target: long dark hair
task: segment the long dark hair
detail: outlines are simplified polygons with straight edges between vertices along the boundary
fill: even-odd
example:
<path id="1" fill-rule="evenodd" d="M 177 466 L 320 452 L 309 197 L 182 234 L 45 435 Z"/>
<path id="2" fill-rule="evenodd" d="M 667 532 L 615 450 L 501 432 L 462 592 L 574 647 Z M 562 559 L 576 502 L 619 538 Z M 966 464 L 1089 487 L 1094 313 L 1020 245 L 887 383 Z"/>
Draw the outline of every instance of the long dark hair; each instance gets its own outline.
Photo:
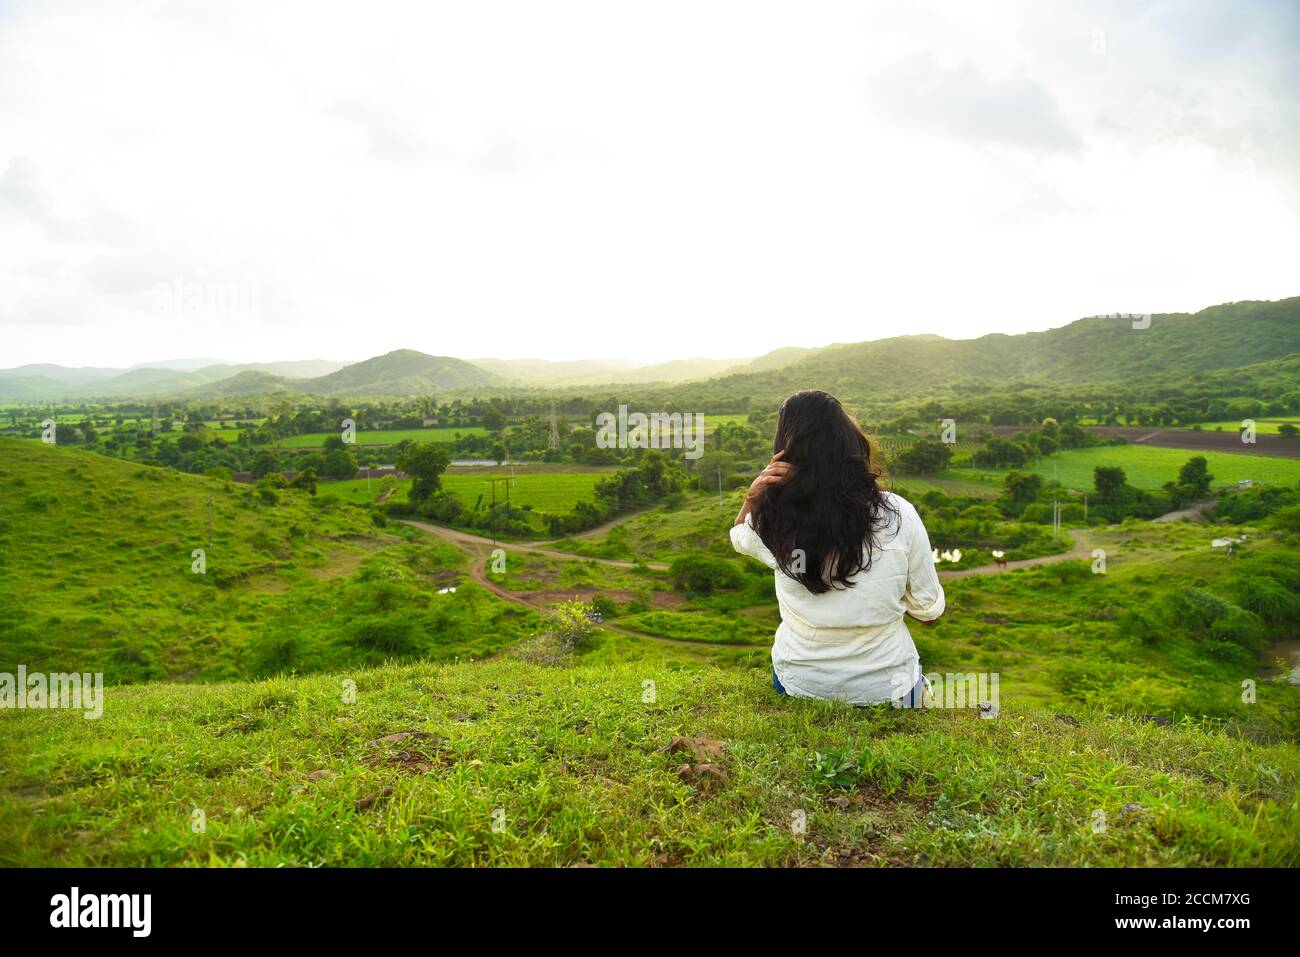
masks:
<path id="1" fill-rule="evenodd" d="M 835 397 L 823 391 L 796 392 L 780 406 L 773 453 L 784 450 L 783 460 L 791 468 L 782 482 L 764 487 L 754 505 L 755 529 L 785 574 L 801 582 L 810 591 L 818 595 L 836 587 L 852 587 L 851 576 L 870 568 L 879 531 L 898 518 L 898 510 L 888 501 L 878 483 L 883 471 L 873 462 L 868 437 Z"/>

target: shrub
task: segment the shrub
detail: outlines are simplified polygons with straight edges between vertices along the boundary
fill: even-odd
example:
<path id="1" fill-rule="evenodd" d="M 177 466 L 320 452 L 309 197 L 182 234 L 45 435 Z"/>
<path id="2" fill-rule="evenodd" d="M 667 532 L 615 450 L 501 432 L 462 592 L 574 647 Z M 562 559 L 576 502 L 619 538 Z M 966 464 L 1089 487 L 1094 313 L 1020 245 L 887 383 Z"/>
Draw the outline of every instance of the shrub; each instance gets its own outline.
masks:
<path id="1" fill-rule="evenodd" d="M 577 648 L 584 644 L 594 630 L 594 626 L 589 617 L 593 612 L 593 607 L 589 604 L 578 601 L 561 602 L 547 614 L 544 632 L 571 648 Z"/>
<path id="2" fill-rule="evenodd" d="M 727 560 L 696 554 L 678 557 L 670 566 L 670 574 L 675 585 L 690 594 L 701 595 L 708 595 L 716 588 L 738 588 L 742 581 L 742 576 L 733 563 Z"/>
<path id="3" fill-rule="evenodd" d="M 409 619 L 379 615 L 362 617 L 354 623 L 351 638 L 353 644 L 391 655 L 408 655 L 417 651 L 413 625 Z"/>

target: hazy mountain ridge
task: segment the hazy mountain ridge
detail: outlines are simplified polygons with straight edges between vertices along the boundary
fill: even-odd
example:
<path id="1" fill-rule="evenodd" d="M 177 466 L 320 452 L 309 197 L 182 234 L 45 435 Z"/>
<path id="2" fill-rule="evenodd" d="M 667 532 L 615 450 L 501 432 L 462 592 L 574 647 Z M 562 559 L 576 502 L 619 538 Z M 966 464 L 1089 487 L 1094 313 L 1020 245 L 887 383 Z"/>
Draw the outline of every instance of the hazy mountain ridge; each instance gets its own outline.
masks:
<path id="1" fill-rule="evenodd" d="M 623 360 L 466 360 L 402 349 L 351 364 L 315 360 L 209 366 L 188 372 L 151 367 L 114 370 L 35 364 L 0 371 L 0 398 L 29 402 L 51 398 L 105 398 L 158 395 L 204 398 L 289 391 L 320 396 L 407 395 L 470 389 L 558 388 L 586 390 L 603 386 L 663 387 L 679 397 L 699 390 L 769 396 L 811 386 L 852 395 L 917 396 L 929 389 L 970 381 L 990 386 L 1017 384 L 1100 384 L 1173 374 L 1204 374 L 1267 363 L 1300 354 L 1300 296 L 1276 301 L 1245 301 L 1212 306 L 1195 313 L 1152 314 L 1149 324 L 1126 316 L 1087 317 L 1054 329 L 1013 335 L 997 333 L 960 341 L 926 333 L 818 348 L 786 347 L 749 360 L 693 358 L 642 366 Z"/>
<path id="2" fill-rule="evenodd" d="M 819 388 L 839 394 L 887 399 L 916 397 L 961 383 L 977 383 L 984 388 L 1026 384 L 1097 385 L 1172 374 L 1203 374 L 1274 362 L 1300 352 L 1300 296 L 1276 301 L 1248 301 L 1212 306 L 1198 312 L 1154 314 L 1146 328 L 1134 328 L 1134 319 L 1126 317 L 1087 317 L 1056 329 L 1012 335 L 996 333 L 969 340 L 954 340 L 932 335 L 917 335 L 830 346 L 781 369 L 730 375 L 714 379 L 700 389 L 717 394 L 774 397 L 803 388 Z M 697 403 L 702 392 L 685 386 L 674 394 L 680 400 Z"/>

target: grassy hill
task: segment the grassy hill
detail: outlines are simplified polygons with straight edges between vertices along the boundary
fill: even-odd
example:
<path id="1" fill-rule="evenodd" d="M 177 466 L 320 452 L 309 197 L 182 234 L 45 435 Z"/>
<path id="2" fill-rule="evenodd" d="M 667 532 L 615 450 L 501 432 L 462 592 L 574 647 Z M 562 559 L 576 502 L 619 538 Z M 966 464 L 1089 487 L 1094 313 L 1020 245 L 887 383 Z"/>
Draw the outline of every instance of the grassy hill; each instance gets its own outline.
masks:
<path id="1" fill-rule="evenodd" d="M 0 864 L 265 866 L 350 865 L 883 865 L 1294 866 L 1300 862 L 1299 749 L 1293 745 L 1257 745 L 1191 720 L 1171 727 L 1076 708 L 1061 712 L 1006 706 L 996 721 L 968 711 L 896 711 L 777 699 L 763 673 L 670 669 L 650 662 L 557 668 L 494 661 L 475 665 L 420 665 L 214 686 L 146 685 L 110 689 L 101 721 L 58 712 L 0 712 Z M 355 681 L 355 699 L 345 700 L 345 681 Z"/>
<path id="2" fill-rule="evenodd" d="M 708 396 L 751 396 L 757 404 L 777 401 L 798 388 L 819 387 L 857 404 L 928 396 L 969 383 L 981 393 L 1027 382 L 1046 386 L 1078 385 L 1090 392 L 1107 384 L 1175 374 L 1182 383 L 1190 375 L 1274 362 L 1300 353 L 1300 296 L 1272 302 L 1245 302 L 1216 305 L 1192 314 L 1153 314 L 1149 328 L 1135 329 L 1130 318 L 1085 317 L 1060 328 L 1017 335 L 992 334 L 969 340 L 952 340 L 933 335 L 910 335 L 824 348 L 790 365 L 778 369 L 725 376 L 704 384 L 679 386 L 671 393 L 678 402 L 701 407 Z"/>
<path id="3" fill-rule="evenodd" d="M 333 373 L 299 383 L 302 392 L 321 395 L 400 395 L 424 393 L 441 390 L 494 384 L 499 379 L 496 375 L 463 360 L 444 356 L 432 356 L 412 350 L 395 351 L 347 366 Z"/>
<path id="4" fill-rule="evenodd" d="M 1086 550 L 1103 549 L 1109 568 L 1098 576 L 1085 560 L 947 581 L 948 613 L 931 628 L 913 629 L 927 672 L 999 673 L 1001 716 L 987 721 L 970 708 L 905 712 L 782 699 L 771 692 L 766 645 L 776 621 L 769 573 L 730 554 L 724 537 L 737 503 L 702 494 L 538 556 L 514 554 L 498 590 L 601 593 L 614 602 L 608 624 L 569 660 L 551 667 L 515 659 L 511 647 L 538 631 L 542 617 L 469 578 L 467 553 L 327 494 L 260 490 L 11 438 L 0 441 L 0 671 L 105 671 L 104 718 L 87 722 L 79 712 L 0 710 L 0 864 L 316 865 L 321 864 L 1151 865 L 1300 865 L 1300 690 L 1260 672 L 1272 641 L 1294 637 L 1300 581 L 1295 539 L 1264 524 L 1232 558 L 1208 547 L 1202 525 L 1136 522 L 1084 531 Z M 687 552 L 737 564 L 738 585 L 703 595 L 667 594 L 670 575 L 599 565 L 586 556 L 669 561 Z M 192 548 L 206 547 L 208 498 L 214 519 L 205 575 L 191 573 Z M 1243 680 L 1258 684 L 1256 697 L 1243 699 Z"/>
<path id="5" fill-rule="evenodd" d="M 496 601 L 472 582 L 465 582 L 452 603 L 433 588 L 458 583 L 464 555 L 436 541 L 414 543 L 406 526 L 376 529 L 367 511 L 337 499 L 284 489 L 270 502 L 251 488 L 28 441 L 0 437 L 0 625 L 6 658 L 35 670 L 103 671 L 110 682 L 163 678 L 213 680 L 296 670 L 315 671 L 394 659 L 476 657 L 518 639 L 530 630 L 529 613 Z M 192 572 L 194 548 L 206 549 L 206 573 Z M 207 547 L 208 499 L 212 499 L 213 543 Z"/>

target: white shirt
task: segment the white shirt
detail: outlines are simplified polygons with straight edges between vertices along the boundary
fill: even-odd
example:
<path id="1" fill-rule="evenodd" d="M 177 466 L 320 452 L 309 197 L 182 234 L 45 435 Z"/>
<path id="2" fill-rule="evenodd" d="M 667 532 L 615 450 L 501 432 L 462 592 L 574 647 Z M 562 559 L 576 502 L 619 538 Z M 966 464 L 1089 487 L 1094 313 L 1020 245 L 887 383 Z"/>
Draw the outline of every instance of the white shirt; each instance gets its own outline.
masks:
<path id="1" fill-rule="evenodd" d="M 782 621 L 775 634 L 772 656 L 773 669 L 788 695 L 843 700 L 853 704 L 881 703 L 898 699 L 912 689 L 921 676 L 920 658 L 903 618 L 906 612 L 925 622 L 938 618 L 945 609 L 944 593 L 937 574 L 926 529 L 912 504 L 892 493 L 884 494 L 900 514 L 879 531 L 870 569 L 852 576 L 853 588 L 832 587 L 830 591 L 816 595 L 778 569 L 775 559 L 754 530 L 750 514 L 730 531 L 733 548 L 775 569 L 775 585 Z"/>

